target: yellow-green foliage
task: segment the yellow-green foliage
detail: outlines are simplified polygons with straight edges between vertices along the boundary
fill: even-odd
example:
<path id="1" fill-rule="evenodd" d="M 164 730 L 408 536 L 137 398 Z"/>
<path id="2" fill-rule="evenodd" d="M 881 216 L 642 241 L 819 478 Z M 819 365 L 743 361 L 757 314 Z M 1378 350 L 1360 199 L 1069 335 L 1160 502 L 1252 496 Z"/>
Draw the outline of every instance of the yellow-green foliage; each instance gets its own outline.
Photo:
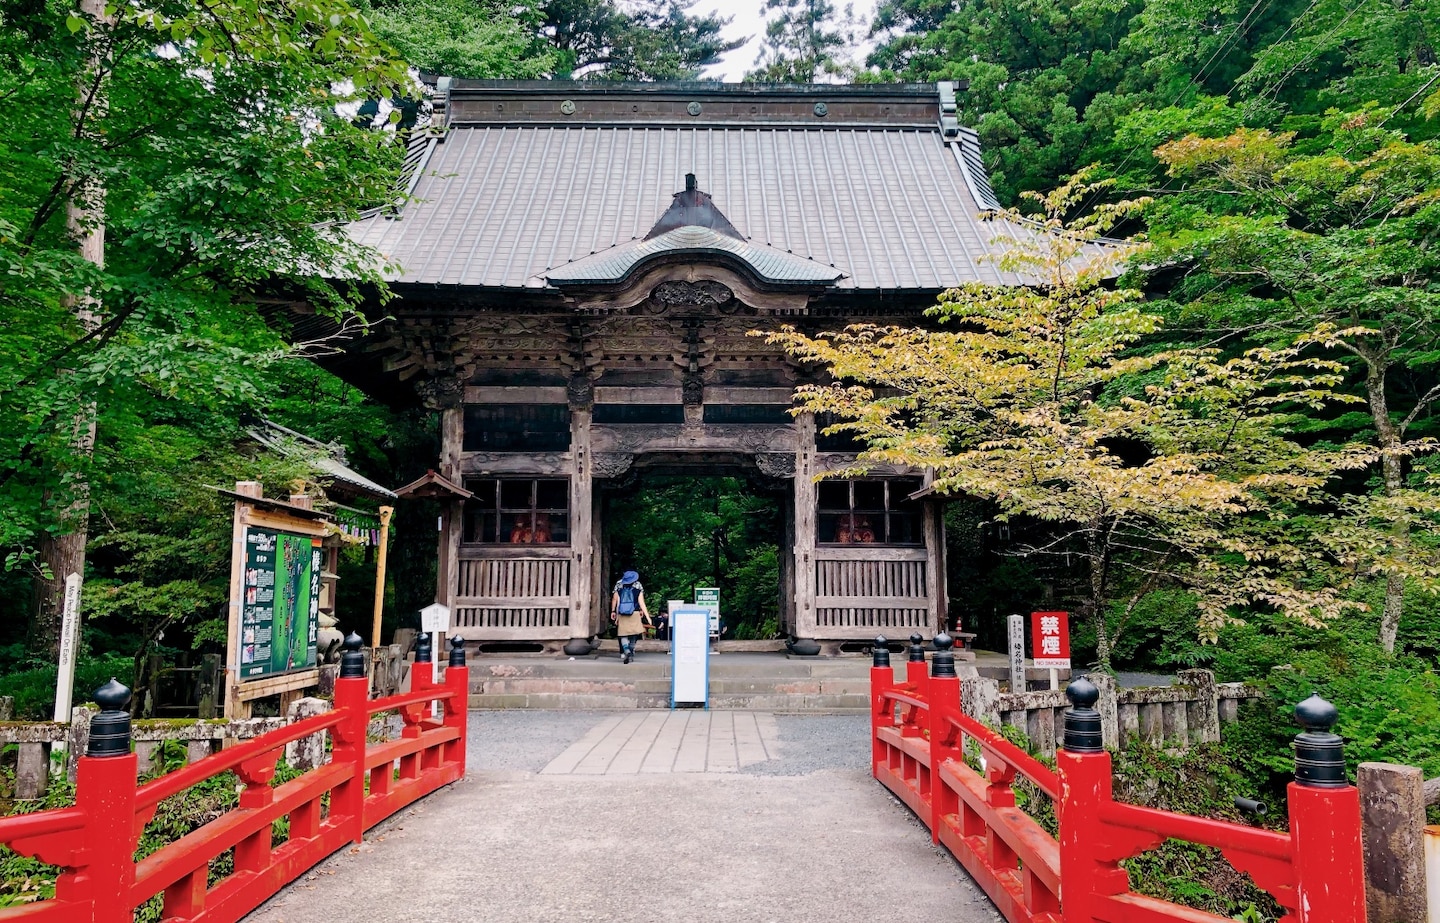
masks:
<path id="1" fill-rule="evenodd" d="M 1030 228 L 1013 212 L 1001 267 L 1026 284 L 973 284 L 946 292 L 930 314 L 943 328 L 853 326 L 840 333 L 809 337 L 790 328 L 769 338 L 798 358 L 827 366 L 835 383 L 803 387 L 796 396 L 804 410 L 840 418 L 832 429 L 851 432 L 869 444 L 858 466 L 880 463 L 934 469 L 936 491 L 990 500 L 1004 517 L 1023 516 L 1053 524 L 1048 539 L 1020 553 L 1073 552 L 1090 564 L 1090 612 L 1100 611 L 1125 568 L 1144 590 L 1157 577 L 1189 587 L 1200 605 L 1203 632 L 1212 637 L 1239 609 L 1262 604 L 1314 625 L 1360 604 L 1344 597 L 1345 580 L 1304 530 L 1294 531 L 1291 512 L 1318 497 L 1336 472 L 1370 464 L 1376 455 L 1368 446 L 1306 447 L 1286 437 L 1285 421 L 1296 408 L 1315 410 L 1345 398 L 1332 391 L 1341 380 L 1339 364 L 1306 356 L 1302 346 L 1251 349 L 1229 357 L 1213 348 L 1146 349 L 1146 337 L 1160 329 L 1161 317 L 1141 311 L 1138 291 L 1108 284 L 1122 263 L 1136 259 L 1142 248 L 1105 241 L 1102 235 L 1143 203 L 1107 205 L 1076 221 L 1063 220 L 1098 188 L 1079 176 L 1047 196 L 1035 196 L 1048 217 Z M 1108 663 L 1112 639 L 1095 620 L 1100 660 Z"/>

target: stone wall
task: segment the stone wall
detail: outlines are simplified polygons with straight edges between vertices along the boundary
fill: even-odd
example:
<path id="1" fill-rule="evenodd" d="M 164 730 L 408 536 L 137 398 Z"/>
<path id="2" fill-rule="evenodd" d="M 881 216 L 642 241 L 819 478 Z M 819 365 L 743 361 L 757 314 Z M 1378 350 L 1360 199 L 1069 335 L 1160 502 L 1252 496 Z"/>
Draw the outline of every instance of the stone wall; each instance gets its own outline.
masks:
<path id="1" fill-rule="evenodd" d="M 1193 743 L 1219 740 L 1220 724 L 1235 722 L 1240 700 L 1263 697 L 1259 689 L 1242 683 L 1216 684 L 1214 674 L 1206 670 L 1180 670 L 1178 684 L 1162 687 L 1117 688 L 1113 677 L 1099 673 L 1089 677 L 1100 689 L 1101 695 L 1096 707 L 1101 713 L 1105 744 L 1109 748 L 1124 749 L 1137 739 L 1156 746 L 1184 749 Z M 967 714 L 997 726 L 1008 725 L 1025 732 L 1040 753 L 1052 757 L 1063 730 L 1063 712 L 1069 704 L 1062 690 L 1045 690 L 1003 694 L 997 681 L 976 675 L 962 680 L 962 706 Z"/>
<path id="2" fill-rule="evenodd" d="M 184 743 L 187 763 L 193 763 L 239 741 L 249 740 L 298 720 L 329 709 L 329 703 L 319 699 L 300 699 L 291 705 L 287 718 L 266 718 L 197 720 L 138 719 L 132 722 L 132 734 L 141 779 L 160 770 L 159 760 L 162 745 L 167 742 Z M 78 755 L 83 754 L 88 743 L 92 709 L 75 708 L 70 723 L 0 721 L 0 745 L 16 744 L 15 786 L 12 797 L 19 801 L 43 796 L 51 776 L 64 771 L 73 781 Z M 323 735 L 318 742 L 307 739 L 287 746 L 287 760 L 293 763 L 298 759 L 324 762 Z"/>

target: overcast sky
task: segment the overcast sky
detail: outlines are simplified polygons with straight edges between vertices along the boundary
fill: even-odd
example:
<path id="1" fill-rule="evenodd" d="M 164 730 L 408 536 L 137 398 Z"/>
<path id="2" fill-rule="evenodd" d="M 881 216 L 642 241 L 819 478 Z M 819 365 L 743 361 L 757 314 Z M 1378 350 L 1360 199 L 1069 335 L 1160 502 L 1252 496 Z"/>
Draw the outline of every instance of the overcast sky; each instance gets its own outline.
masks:
<path id="1" fill-rule="evenodd" d="M 723 34 L 728 38 L 750 37 L 747 44 L 726 55 L 719 64 L 705 70 L 704 77 L 717 77 L 727 82 L 739 82 L 746 72 L 754 67 L 764 35 L 766 17 L 762 11 L 763 0 L 702 0 L 691 9 L 693 16 L 713 12 L 734 18 Z M 874 0 L 854 0 L 853 11 L 862 25 L 868 27 L 875 5 Z"/>

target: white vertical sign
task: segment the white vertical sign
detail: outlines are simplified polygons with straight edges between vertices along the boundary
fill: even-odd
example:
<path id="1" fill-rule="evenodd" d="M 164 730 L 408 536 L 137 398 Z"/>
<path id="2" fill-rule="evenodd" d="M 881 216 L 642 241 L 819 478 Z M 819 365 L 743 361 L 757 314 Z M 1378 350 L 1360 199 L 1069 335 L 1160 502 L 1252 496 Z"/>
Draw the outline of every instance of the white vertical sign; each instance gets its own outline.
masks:
<path id="1" fill-rule="evenodd" d="M 1008 645 L 1011 693 L 1026 691 L 1026 685 L 1024 659 L 1024 617 L 1019 614 L 1008 616 Z"/>
<path id="2" fill-rule="evenodd" d="M 677 601 L 670 601 L 672 668 L 672 707 L 678 703 L 695 703 L 708 705 L 708 631 L 709 609 Z"/>
<path id="3" fill-rule="evenodd" d="M 420 610 L 421 622 L 421 630 L 432 635 L 432 682 L 438 682 L 440 673 L 441 647 L 441 634 L 450 632 L 450 609 L 443 604 L 437 602 Z"/>
<path id="4" fill-rule="evenodd" d="M 66 576 L 59 653 L 54 722 L 69 723 L 72 704 L 74 675 L 79 637 L 79 612 L 81 585 L 81 577 L 77 572 Z"/>

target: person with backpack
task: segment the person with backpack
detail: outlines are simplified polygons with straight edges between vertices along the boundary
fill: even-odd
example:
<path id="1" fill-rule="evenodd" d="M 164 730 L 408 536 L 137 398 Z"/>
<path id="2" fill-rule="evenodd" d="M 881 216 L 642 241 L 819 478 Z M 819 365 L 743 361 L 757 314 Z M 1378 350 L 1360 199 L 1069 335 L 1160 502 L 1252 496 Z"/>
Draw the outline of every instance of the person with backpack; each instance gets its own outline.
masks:
<path id="1" fill-rule="evenodd" d="M 616 624 L 623 664 L 628 664 L 634 659 L 636 642 L 650 624 L 650 617 L 644 599 L 644 592 L 637 571 L 629 570 L 624 573 L 612 591 L 611 620 Z"/>

